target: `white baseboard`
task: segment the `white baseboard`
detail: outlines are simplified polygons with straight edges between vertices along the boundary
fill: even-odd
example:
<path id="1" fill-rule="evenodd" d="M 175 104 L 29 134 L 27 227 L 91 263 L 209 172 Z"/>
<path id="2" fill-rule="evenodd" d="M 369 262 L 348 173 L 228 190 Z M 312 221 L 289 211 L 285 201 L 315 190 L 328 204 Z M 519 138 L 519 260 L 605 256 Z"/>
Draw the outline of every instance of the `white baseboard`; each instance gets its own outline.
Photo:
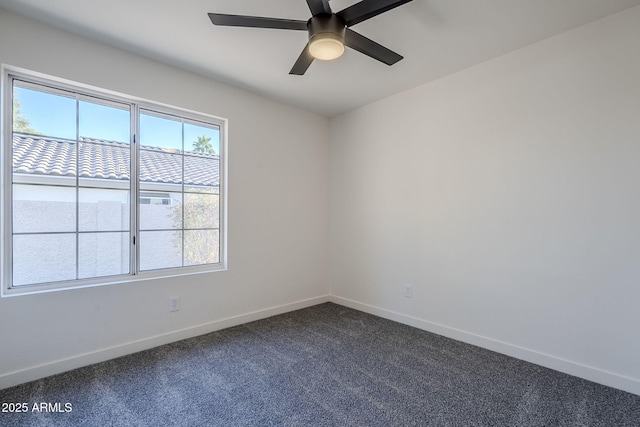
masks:
<path id="1" fill-rule="evenodd" d="M 472 333 L 374 306 L 338 296 L 333 295 L 329 298 L 331 302 L 391 320 L 408 325 L 430 332 L 480 347 L 571 375 L 638 395 L 640 395 L 640 379 L 636 379 L 540 352 Z"/>
<path id="2" fill-rule="evenodd" d="M 254 321 L 323 303 L 330 301 L 330 295 L 311 298 L 230 317 L 203 324 L 150 337 L 62 359 L 0 375 L 0 389 L 6 388 L 96 363 L 101 362 L 166 344 Z"/>

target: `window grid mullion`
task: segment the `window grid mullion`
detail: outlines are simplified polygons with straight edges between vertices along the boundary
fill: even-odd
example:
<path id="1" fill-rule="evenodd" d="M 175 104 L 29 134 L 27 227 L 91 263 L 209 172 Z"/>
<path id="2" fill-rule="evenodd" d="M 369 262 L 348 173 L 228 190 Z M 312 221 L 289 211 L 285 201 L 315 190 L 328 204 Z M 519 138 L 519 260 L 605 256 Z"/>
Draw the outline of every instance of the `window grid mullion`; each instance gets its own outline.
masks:
<path id="1" fill-rule="evenodd" d="M 76 280 L 80 279 L 79 252 L 80 240 L 79 229 L 79 204 L 80 206 L 79 195 L 80 190 L 79 187 L 80 163 L 80 142 L 79 119 L 80 121 L 79 112 L 79 100 L 77 92 L 75 95 L 76 120 L 75 125 L 76 129 L 75 160 L 76 166 L 75 164 L 76 172 L 75 170 L 76 180 L 75 189 L 76 193 L 75 200 L 75 206 L 76 210 L 75 215 L 75 235 L 76 245 L 75 249 L 76 265 Z"/>
<path id="2" fill-rule="evenodd" d="M 140 142 L 140 119 L 139 121 L 140 109 L 138 104 L 130 104 L 131 120 L 130 155 L 130 232 L 129 240 L 130 254 L 130 274 L 134 276 L 140 274 L 140 236 L 139 223 L 140 219 L 139 214 L 139 195 L 140 183 L 139 179 L 140 161 L 140 152 L 139 148 Z"/>
<path id="3" fill-rule="evenodd" d="M 181 169 L 181 196 L 182 200 L 181 213 L 182 217 L 181 228 L 181 242 L 182 246 L 181 250 L 182 256 L 182 266 L 185 267 L 185 202 L 186 204 L 185 195 L 185 190 L 184 186 L 185 174 L 184 167 L 185 169 L 185 148 L 184 119 L 181 119 L 181 137 L 182 141 L 181 160 L 182 164 Z"/>

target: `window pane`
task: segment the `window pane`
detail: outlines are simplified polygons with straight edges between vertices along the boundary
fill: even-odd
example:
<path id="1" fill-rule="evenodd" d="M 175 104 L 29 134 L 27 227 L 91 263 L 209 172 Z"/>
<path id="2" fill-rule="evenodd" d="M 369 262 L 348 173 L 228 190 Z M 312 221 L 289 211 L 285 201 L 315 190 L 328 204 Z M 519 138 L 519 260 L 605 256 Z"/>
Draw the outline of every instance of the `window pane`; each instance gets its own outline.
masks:
<path id="1" fill-rule="evenodd" d="M 157 188 L 150 186 L 145 186 L 146 183 L 176 184 L 177 186 L 173 188 L 173 191 L 181 191 L 182 175 L 182 162 L 183 156 L 163 153 L 163 152 L 140 149 L 140 174 L 141 190 L 153 190 Z"/>
<path id="2" fill-rule="evenodd" d="M 125 231 L 129 230 L 130 224 L 129 214 L 130 210 L 128 190 L 114 190 L 98 188 L 79 188 L 79 231 Z"/>
<path id="3" fill-rule="evenodd" d="M 31 235 L 18 235 L 13 237 L 13 282 L 14 286 L 76 279 L 76 239 L 75 234 L 35 234 Z"/>
<path id="4" fill-rule="evenodd" d="M 177 229 L 182 228 L 182 193 L 162 193 L 146 192 L 147 197 L 141 197 L 141 203 L 139 206 L 140 230 Z M 154 203 L 146 203 L 149 195 L 158 194 L 158 197 L 169 197 L 168 203 L 157 203 L 154 199 Z"/>
<path id="5" fill-rule="evenodd" d="M 79 103 L 79 134 L 81 139 L 92 139 L 104 141 L 115 141 L 128 144 L 130 140 L 130 117 L 129 106 L 112 102 L 101 101 L 91 102 L 87 100 L 81 100 Z"/>
<path id="6" fill-rule="evenodd" d="M 197 187 L 219 187 L 219 161 L 217 156 L 207 155 L 194 156 L 188 155 L 184 157 L 184 169 L 185 167 L 184 177 L 185 185 L 192 187 L 197 191 Z"/>
<path id="7" fill-rule="evenodd" d="M 50 232 L 74 232 L 76 228 L 76 192 L 74 187 L 61 187 L 41 185 L 13 184 L 13 233 Z"/>
<path id="8" fill-rule="evenodd" d="M 182 267 L 182 231 L 149 231 L 141 232 L 139 241 L 140 247 L 140 267 L 141 271 L 175 267 Z"/>
<path id="9" fill-rule="evenodd" d="M 185 151 L 198 152 L 208 154 L 219 154 L 219 144 L 220 136 L 219 127 L 215 126 L 210 126 L 198 125 L 190 123 L 184 123 L 184 131 Z"/>
<path id="10" fill-rule="evenodd" d="M 204 228 L 219 228 L 219 195 L 184 193 L 185 204 L 184 209 L 184 228 L 188 229 L 193 228 L 201 229 Z"/>
<path id="11" fill-rule="evenodd" d="M 30 84 L 16 81 L 14 85 L 14 98 L 13 107 L 14 113 L 13 132 L 37 134 L 68 139 L 76 139 L 76 104 L 75 95 L 63 91 L 50 89 L 43 86 Z"/>
<path id="12" fill-rule="evenodd" d="M 83 233 L 79 235 L 79 278 L 85 278 L 106 276 L 124 274 L 128 274 L 130 270 L 129 265 L 129 233 L 124 232 L 122 233 Z"/>
<path id="13" fill-rule="evenodd" d="M 142 148 L 149 147 L 155 147 L 164 149 L 170 152 L 182 151 L 182 122 L 174 117 L 162 114 L 142 110 L 140 116 L 140 144 Z"/>
<path id="14" fill-rule="evenodd" d="M 185 266 L 219 263 L 219 230 L 199 230 L 197 231 L 185 231 L 184 234 L 184 259 Z"/>

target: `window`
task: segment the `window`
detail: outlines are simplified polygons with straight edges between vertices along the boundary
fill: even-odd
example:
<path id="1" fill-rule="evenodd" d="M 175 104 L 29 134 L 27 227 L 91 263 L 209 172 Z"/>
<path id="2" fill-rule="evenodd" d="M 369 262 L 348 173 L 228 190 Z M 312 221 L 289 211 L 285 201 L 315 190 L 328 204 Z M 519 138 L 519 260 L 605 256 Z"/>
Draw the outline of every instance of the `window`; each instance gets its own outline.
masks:
<path id="1" fill-rule="evenodd" d="M 6 68 L 3 72 L 4 131 L 2 137 L 2 195 L 3 229 L 2 262 L 3 294 L 21 293 L 130 280 L 136 277 L 152 277 L 224 269 L 224 187 L 225 121 L 217 118 L 119 95 L 14 69 Z"/>
<path id="2" fill-rule="evenodd" d="M 148 193 L 141 192 L 139 199 L 139 203 L 142 204 L 165 205 L 170 205 L 172 201 L 171 196 L 167 193 Z"/>

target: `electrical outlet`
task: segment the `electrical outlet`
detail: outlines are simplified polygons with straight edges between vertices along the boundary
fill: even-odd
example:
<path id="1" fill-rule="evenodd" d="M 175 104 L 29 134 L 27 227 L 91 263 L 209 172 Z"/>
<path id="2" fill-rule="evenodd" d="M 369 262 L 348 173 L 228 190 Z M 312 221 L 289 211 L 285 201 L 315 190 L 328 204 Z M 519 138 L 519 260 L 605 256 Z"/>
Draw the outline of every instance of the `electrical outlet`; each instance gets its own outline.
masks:
<path id="1" fill-rule="evenodd" d="M 405 284 L 404 287 L 404 296 L 407 298 L 412 298 L 413 296 L 413 285 Z"/>
<path id="2" fill-rule="evenodd" d="M 179 296 L 169 297 L 169 311 L 172 312 L 179 311 L 180 309 L 180 298 Z"/>

